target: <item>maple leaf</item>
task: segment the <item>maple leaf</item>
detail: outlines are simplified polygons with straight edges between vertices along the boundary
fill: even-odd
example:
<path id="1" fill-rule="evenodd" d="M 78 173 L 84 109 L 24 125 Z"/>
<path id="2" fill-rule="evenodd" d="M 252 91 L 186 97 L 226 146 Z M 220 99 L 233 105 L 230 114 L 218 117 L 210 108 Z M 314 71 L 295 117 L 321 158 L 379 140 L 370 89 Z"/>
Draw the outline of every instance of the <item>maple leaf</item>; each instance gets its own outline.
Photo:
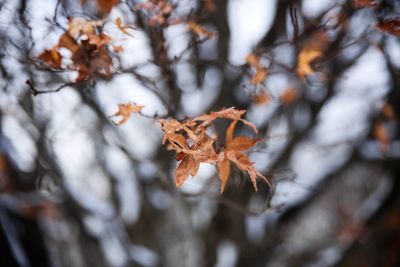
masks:
<path id="1" fill-rule="evenodd" d="M 131 26 L 125 25 L 122 24 L 122 21 L 120 17 L 117 17 L 114 22 L 117 27 L 118 27 L 121 32 L 132 37 L 134 36 L 126 30 L 133 28 Z"/>
<path id="2" fill-rule="evenodd" d="M 243 153 L 245 151 L 253 147 L 260 139 L 253 139 L 247 136 L 241 136 L 233 137 L 234 130 L 238 121 L 239 120 L 233 120 L 227 130 L 226 135 L 226 141 L 225 148 L 219 153 L 217 166 L 218 166 L 219 177 L 221 182 L 220 192 L 223 193 L 227 181 L 229 177 L 230 171 L 230 162 L 234 163 L 239 170 L 247 172 L 249 175 L 253 184 L 255 191 L 258 190 L 256 181 L 257 177 L 263 178 L 269 186 L 269 183 L 265 176 L 264 176 L 255 169 L 253 164 L 247 155 Z"/>
<path id="3" fill-rule="evenodd" d="M 250 53 L 246 58 L 246 62 L 251 66 L 255 68 L 256 71 L 251 80 L 251 84 L 253 85 L 257 85 L 264 81 L 267 75 L 267 71 L 259 62 L 259 60 L 254 54 Z"/>
<path id="4" fill-rule="evenodd" d="M 130 103 L 126 104 L 118 104 L 118 106 L 119 110 L 114 114 L 111 117 L 121 116 L 122 118 L 118 123 L 114 121 L 112 122 L 116 125 L 119 126 L 126 122 L 131 116 L 132 113 L 140 113 L 144 106 L 137 105 Z"/>

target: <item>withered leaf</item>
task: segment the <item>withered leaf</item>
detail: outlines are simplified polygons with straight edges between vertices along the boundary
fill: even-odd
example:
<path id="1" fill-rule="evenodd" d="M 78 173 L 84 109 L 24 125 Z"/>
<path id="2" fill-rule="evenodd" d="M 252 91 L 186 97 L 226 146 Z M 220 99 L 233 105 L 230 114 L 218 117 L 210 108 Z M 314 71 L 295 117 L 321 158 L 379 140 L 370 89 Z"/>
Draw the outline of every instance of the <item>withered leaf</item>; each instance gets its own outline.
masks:
<path id="1" fill-rule="evenodd" d="M 124 123 L 130 118 L 132 113 L 140 113 L 144 106 L 137 105 L 130 103 L 127 104 L 118 104 L 118 106 L 119 110 L 113 115 L 110 117 L 116 118 L 114 117 L 118 116 L 122 117 L 120 121 L 119 122 L 115 122 L 113 119 L 113 123 L 118 126 L 122 125 Z"/>
<path id="2" fill-rule="evenodd" d="M 230 165 L 229 161 L 235 164 L 237 168 L 248 173 L 252 181 L 254 187 L 257 192 L 256 178 L 261 177 L 269 184 L 268 180 L 260 173 L 256 171 L 253 164 L 248 157 L 243 152 L 253 147 L 260 139 L 254 139 L 247 136 L 241 136 L 233 137 L 235 128 L 237 124 L 238 119 L 236 119 L 231 122 L 226 132 L 225 149 L 220 152 L 218 156 L 218 167 L 219 175 L 221 183 L 221 193 L 223 193 L 226 183 L 229 177 L 230 169 Z"/>
<path id="3" fill-rule="evenodd" d="M 242 151 L 247 150 L 254 146 L 259 140 L 257 139 L 253 139 L 247 136 L 236 136 L 231 142 L 227 143 L 226 148 L 228 150 L 238 151 Z"/>
<path id="4" fill-rule="evenodd" d="M 220 193 L 223 193 L 225 188 L 225 186 L 230 174 L 230 163 L 229 159 L 225 156 L 225 153 L 220 153 L 217 164 L 218 166 L 218 170 L 220 182 L 221 182 Z"/>
<path id="5" fill-rule="evenodd" d="M 241 170 L 247 172 L 252 180 L 255 190 L 257 190 L 256 181 L 256 177 L 262 177 L 265 181 L 266 179 L 262 174 L 256 171 L 251 161 L 243 152 L 253 147 L 259 140 L 244 136 L 240 136 L 234 137 L 234 131 L 236 126 L 239 121 L 250 127 L 257 133 L 257 127 L 252 123 L 241 118 L 244 114 L 246 110 L 238 110 L 233 107 L 219 111 L 201 115 L 191 120 L 181 122 L 174 119 L 159 119 L 163 133 L 163 144 L 167 143 L 167 148 L 176 152 L 176 160 L 181 161 L 178 166 L 175 175 L 175 183 L 178 188 L 188 179 L 189 175 L 193 176 L 197 174 L 201 163 L 209 163 L 217 166 L 221 184 L 221 193 L 223 192 L 230 173 L 230 162 L 232 162 Z M 214 146 L 216 138 L 208 135 L 205 129 L 213 124 L 216 119 L 227 119 L 232 120 L 226 132 L 226 146 L 217 153 Z"/>

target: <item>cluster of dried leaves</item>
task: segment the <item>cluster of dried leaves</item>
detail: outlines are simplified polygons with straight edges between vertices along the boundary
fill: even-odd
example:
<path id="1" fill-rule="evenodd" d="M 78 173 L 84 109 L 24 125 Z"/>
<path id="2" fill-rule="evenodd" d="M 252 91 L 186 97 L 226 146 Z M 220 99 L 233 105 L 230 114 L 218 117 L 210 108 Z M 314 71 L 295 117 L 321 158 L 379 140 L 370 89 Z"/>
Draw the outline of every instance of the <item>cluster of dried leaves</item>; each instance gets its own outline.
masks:
<path id="1" fill-rule="evenodd" d="M 242 118 L 246 110 L 238 110 L 232 107 L 200 116 L 193 119 L 181 122 L 174 119 L 163 119 L 159 120 L 164 135 L 163 140 L 163 144 L 167 144 L 167 149 L 176 151 L 176 160 L 181 161 L 178 166 L 176 172 L 176 186 L 179 187 L 185 182 L 190 175 L 195 176 L 198 172 L 200 163 L 209 163 L 217 166 L 221 185 L 221 193 L 223 192 L 230 174 L 230 167 L 232 163 L 240 170 L 248 173 L 255 189 L 257 192 L 257 185 L 256 180 L 259 176 L 268 183 L 267 179 L 255 169 L 253 164 L 249 158 L 244 152 L 253 147 L 259 140 L 246 136 L 238 136 L 234 137 L 234 131 L 236 126 L 239 121 L 249 127 L 257 134 L 257 129 L 254 124 Z M 215 144 L 217 139 L 216 136 L 210 136 L 207 132 L 207 128 L 213 125 L 216 119 L 227 119 L 232 121 L 226 131 L 225 144 L 217 150 Z"/>
<path id="2" fill-rule="evenodd" d="M 95 75 L 107 78 L 111 77 L 112 59 L 107 48 L 108 45 L 111 45 L 111 38 L 102 31 L 103 21 L 92 21 L 81 18 L 70 18 L 68 25 L 68 30 L 61 35 L 57 44 L 49 50 L 46 50 L 37 57 L 52 68 L 57 69 L 77 71 L 78 75 L 76 82 L 84 81 Z M 72 63 L 69 64 L 63 61 L 63 57 L 60 52 L 60 48 L 68 49 L 71 53 L 71 59 Z"/>

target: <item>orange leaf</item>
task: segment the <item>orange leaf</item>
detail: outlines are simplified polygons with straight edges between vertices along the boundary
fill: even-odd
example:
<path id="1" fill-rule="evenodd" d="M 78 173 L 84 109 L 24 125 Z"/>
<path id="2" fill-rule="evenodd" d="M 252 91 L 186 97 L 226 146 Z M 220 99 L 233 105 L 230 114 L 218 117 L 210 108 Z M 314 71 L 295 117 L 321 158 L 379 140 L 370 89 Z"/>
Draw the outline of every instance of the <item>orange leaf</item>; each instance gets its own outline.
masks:
<path id="1" fill-rule="evenodd" d="M 247 150 L 254 146 L 259 140 L 257 139 L 253 139 L 249 137 L 245 136 L 237 136 L 239 137 L 235 137 L 231 142 L 227 143 L 227 147 L 226 148 L 227 150 L 238 151 L 242 151 Z"/>
<path id="2" fill-rule="evenodd" d="M 233 138 L 234 130 L 236 126 L 238 120 L 233 120 L 229 126 L 226 132 L 226 143 L 228 143 L 232 142 Z"/>
<path id="3" fill-rule="evenodd" d="M 229 177 L 230 171 L 230 163 L 229 159 L 225 157 L 224 153 L 223 152 L 220 154 L 222 158 L 223 159 L 219 159 L 218 164 L 219 177 L 221 184 L 220 193 L 223 193 L 226 183 Z"/>
<path id="4" fill-rule="evenodd" d="M 191 155 L 187 155 L 187 156 L 183 158 L 183 159 L 178 166 L 176 170 L 175 177 L 175 181 L 176 185 L 179 189 L 182 185 L 187 179 L 189 175 L 195 176 L 198 172 L 200 164 L 200 161 L 195 159 L 195 157 Z"/>
<path id="5" fill-rule="evenodd" d="M 113 122 L 118 126 L 119 126 L 126 122 L 130 117 L 132 113 L 140 113 L 144 106 L 137 105 L 130 103 L 126 104 L 118 104 L 119 110 L 111 117 L 120 116 L 123 118 L 117 123 L 114 121 Z"/>
<path id="6" fill-rule="evenodd" d="M 180 163 L 177 168 L 175 174 L 176 179 L 175 180 L 176 187 L 181 187 L 188 177 L 190 173 L 189 166 L 189 157 L 185 157 Z"/>

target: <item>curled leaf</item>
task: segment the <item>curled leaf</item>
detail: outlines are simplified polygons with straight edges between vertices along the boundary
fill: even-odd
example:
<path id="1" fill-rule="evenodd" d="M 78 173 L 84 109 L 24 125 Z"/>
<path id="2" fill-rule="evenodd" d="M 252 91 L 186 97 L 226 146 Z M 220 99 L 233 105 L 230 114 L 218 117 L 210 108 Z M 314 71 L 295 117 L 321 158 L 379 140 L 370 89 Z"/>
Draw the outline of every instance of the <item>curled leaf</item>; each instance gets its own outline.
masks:
<path id="1" fill-rule="evenodd" d="M 230 174 L 230 162 L 228 158 L 226 157 L 224 153 L 221 153 L 218 160 L 218 171 L 220 182 L 221 182 L 220 193 L 223 193 L 225 188 L 225 186 Z"/>

